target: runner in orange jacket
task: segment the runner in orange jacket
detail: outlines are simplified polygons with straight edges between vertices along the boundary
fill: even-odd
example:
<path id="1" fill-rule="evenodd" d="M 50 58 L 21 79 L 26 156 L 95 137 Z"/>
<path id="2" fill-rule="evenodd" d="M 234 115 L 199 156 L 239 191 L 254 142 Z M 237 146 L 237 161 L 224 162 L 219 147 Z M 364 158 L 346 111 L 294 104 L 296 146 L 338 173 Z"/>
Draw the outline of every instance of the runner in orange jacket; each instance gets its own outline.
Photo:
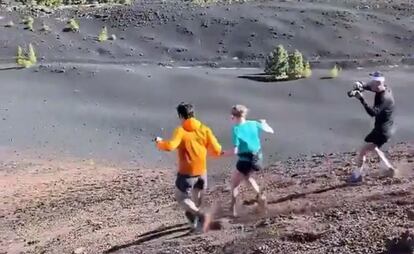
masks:
<path id="1" fill-rule="evenodd" d="M 209 214 L 200 211 L 200 207 L 205 190 L 207 186 L 207 155 L 219 156 L 223 153 L 221 147 L 210 128 L 202 123 L 194 117 L 194 110 L 192 104 L 180 103 L 177 108 L 178 115 L 182 122 L 181 126 L 177 127 L 174 132 L 171 140 L 165 141 L 158 137 L 155 139 L 157 148 L 163 151 L 172 151 L 178 148 L 178 157 L 179 163 L 177 177 L 175 183 L 176 187 L 175 194 L 176 199 L 182 208 L 186 211 L 185 214 L 190 223 L 196 228 L 201 225 L 204 232 L 208 230 L 211 219 Z"/>

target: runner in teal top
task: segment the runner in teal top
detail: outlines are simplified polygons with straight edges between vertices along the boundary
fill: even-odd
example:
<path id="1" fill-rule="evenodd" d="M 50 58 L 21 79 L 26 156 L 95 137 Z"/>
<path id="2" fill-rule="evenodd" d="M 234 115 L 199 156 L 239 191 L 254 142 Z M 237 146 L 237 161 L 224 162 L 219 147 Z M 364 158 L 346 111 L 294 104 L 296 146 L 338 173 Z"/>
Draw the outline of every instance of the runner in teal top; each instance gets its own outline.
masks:
<path id="1" fill-rule="evenodd" d="M 229 155 L 238 155 L 238 161 L 236 165 L 236 170 L 233 172 L 231 180 L 231 191 L 232 193 L 231 206 L 233 214 L 236 218 L 238 215 L 236 206 L 237 197 L 239 193 L 239 187 L 242 181 L 245 181 L 253 188 L 257 195 L 257 201 L 262 211 L 264 211 L 266 206 L 266 200 L 265 196 L 261 191 L 256 181 L 252 176 L 254 171 L 260 170 L 262 166 L 261 165 L 262 158 L 260 136 L 261 132 L 264 131 L 269 133 L 273 133 L 273 129 L 267 124 L 265 120 L 256 121 L 246 120 L 248 109 L 242 105 L 236 105 L 232 107 L 231 113 L 234 124 L 232 131 L 234 150 L 223 153 Z"/>
<path id="2" fill-rule="evenodd" d="M 248 120 L 243 123 L 239 123 L 233 126 L 233 132 L 232 134 L 234 147 L 237 147 L 237 152 L 240 160 L 246 160 L 245 156 L 239 156 L 241 155 L 249 153 L 255 154 L 259 154 L 261 149 L 260 135 L 263 129 L 262 123 L 255 121 L 250 121 Z"/>

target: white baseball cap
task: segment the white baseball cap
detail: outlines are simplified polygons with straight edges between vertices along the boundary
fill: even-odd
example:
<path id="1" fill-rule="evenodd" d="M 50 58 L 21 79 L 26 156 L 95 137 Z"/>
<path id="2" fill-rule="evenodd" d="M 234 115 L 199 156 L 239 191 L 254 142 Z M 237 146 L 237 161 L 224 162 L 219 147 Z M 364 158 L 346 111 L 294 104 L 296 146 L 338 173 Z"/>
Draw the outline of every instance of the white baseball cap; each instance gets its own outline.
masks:
<path id="1" fill-rule="evenodd" d="M 378 81 L 383 82 L 385 81 L 385 77 L 384 76 L 381 72 L 377 71 L 374 72 L 369 74 L 370 77 L 371 75 L 371 79 L 374 81 Z"/>

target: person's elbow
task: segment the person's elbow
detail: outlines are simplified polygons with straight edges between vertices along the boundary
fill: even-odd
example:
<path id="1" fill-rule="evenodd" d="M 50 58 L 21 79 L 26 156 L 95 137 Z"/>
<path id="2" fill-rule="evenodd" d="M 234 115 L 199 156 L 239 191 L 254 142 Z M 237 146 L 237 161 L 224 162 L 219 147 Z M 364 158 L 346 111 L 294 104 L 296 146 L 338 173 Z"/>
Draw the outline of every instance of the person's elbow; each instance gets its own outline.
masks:
<path id="1" fill-rule="evenodd" d="M 158 143 L 157 144 L 157 148 L 162 151 L 170 152 L 175 150 L 176 147 L 172 144 L 168 142 L 160 142 Z"/>
<path id="2" fill-rule="evenodd" d="M 368 114 L 370 117 L 376 117 L 379 113 L 375 111 L 369 111 Z"/>

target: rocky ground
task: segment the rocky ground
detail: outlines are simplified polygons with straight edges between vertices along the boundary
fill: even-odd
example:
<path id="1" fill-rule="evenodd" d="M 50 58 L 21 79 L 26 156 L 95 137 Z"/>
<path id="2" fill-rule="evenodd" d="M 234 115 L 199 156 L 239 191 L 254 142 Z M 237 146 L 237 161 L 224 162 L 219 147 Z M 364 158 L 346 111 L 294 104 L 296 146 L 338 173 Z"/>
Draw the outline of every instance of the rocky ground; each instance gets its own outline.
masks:
<path id="1" fill-rule="evenodd" d="M 190 233 L 182 213 L 173 200 L 173 182 L 174 172 L 133 168 L 121 168 L 96 164 L 92 161 L 17 159 L 12 155 L 2 159 L 0 170 L 1 236 L 0 253 L 202 253 L 411 253 L 414 247 L 409 230 L 413 227 L 414 214 L 413 191 L 414 150 L 410 144 L 401 144 L 390 149 L 389 154 L 401 171 L 401 179 L 381 178 L 381 171 L 375 158 L 370 159 L 369 174 L 366 182 L 359 186 L 348 186 L 343 183 L 352 167 L 351 162 L 355 154 L 323 154 L 297 158 L 274 164 L 258 174 L 259 183 L 265 188 L 269 202 L 267 215 L 256 215 L 252 192 L 243 188 L 243 203 L 240 218 L 232 219 L 227 210 L 229 201 L 228 172 L 210 172 L 210 177 L 216 184 L 210 186 L 206 208 L 214 205 L 219 208 L 216 216 L 222 227 L 203 235 Z"/>

